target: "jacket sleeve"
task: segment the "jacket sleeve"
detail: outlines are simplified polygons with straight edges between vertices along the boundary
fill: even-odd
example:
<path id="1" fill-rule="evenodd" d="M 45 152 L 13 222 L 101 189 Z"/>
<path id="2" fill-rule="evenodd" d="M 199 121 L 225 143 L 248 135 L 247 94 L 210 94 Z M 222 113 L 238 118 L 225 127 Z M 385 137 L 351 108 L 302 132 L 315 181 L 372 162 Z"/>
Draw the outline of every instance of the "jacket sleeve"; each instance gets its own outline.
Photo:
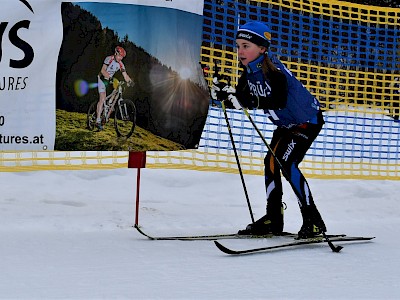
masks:
<path id="1" fill-rule="evenodd" d="M 264 109 L 273 109 L 271 110 L 281 109 L 285 107 L 287 102 L 288 86 L 287 81 L 285 74 L 278 70 L 269 74 L 269 84 L 271 88 L 271 94 L 267 97 L 259 97 L 253 96 L 251 92 L 247 82 L 246 73 L 243 73 L 239 79 L 238 84 L 236 90 L 236 96 L 243 107 L 251 109 L 253 108 Z"/>
<path id="2" fill-rule="evenodd" d="M 259 108 L 264 109 L 269 109 L 276 110 L 281 109 L 285 107 L 287 102 L 288 88 L 287 80 L 286 76 L 282 72 L 278 70 L 270 73 L 268 77 L 269 77 L 269 82 L 271 89 L 271 94 L 267 97 L 260 97 L 260 101 Z"/>
<path id="3" fill-rule="evenodd" d="M 237 87 L 236 88 L 236 96 L 238 100 L 244 108 L 252 109 L 254 108 L 258 108 L 258 98 L 252 95 L 249 87 L 247 81 L 246 73 L 244 72 L 240 78 L 239 78 Z"/>

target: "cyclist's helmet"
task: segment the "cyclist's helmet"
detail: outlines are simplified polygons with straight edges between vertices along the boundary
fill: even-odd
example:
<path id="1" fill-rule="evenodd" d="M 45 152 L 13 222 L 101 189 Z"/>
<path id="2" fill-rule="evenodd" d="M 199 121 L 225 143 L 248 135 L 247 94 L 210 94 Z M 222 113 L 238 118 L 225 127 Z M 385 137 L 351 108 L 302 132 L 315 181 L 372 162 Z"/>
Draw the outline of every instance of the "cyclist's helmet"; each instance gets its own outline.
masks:
<path id="1" fill-rule="evenodd" d="M 124 58 L 126 56 L 126 52 L 125 49 L 119 46 L 118 45 L 115 49 L 115 53 L 118 54 L 119 54 Z"/>

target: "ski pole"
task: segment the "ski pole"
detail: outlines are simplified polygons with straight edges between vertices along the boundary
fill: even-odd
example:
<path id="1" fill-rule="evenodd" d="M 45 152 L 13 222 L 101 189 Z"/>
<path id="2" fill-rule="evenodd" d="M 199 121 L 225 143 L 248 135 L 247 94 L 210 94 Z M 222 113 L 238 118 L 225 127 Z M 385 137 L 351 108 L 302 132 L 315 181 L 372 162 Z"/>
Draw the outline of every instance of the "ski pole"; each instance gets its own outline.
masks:
<path id="1" fill-rule="evenodd" d="M 251 218 L 253 224 L 255 222 L 250 202 L 246 186 L 244 179 L 243 174 L 241 167 L 234 140 L 228 117 L 227 115 L 226 108 L 224 103 L 225 99 L 220 103 L 222 104 L 222 108 L 227 126 L 230 138 L 234 152 L 239 172 L 244 191 L 247 203 Z"/>
<path id="2" fill-rule="evenodd" d="M 242 108 L 243 111 L 249 120 L 267 148 L 268 149 L 280 168 L 291 185 L 293 186 L 293 185 L 288 175 L 288 174 L 279 160 L 276 156 L 273 150 L 266 140 L 262 133 L 261 132 L 258 128 L 254 121 L 248 112 L 245 108 Z"/>
<path id="3" fill-rule="evenodd" d="M 293 190 L 298 198 L 301 199 L 301 196 L 297 190 L 289 176 L 288 172 L 287 172 L 269 144 L 268 143 L 263 135 L 246 109 L 242 107 L 242 109 L 245 115 L 246 115 L 256 131 L 277 163 L 281 170 L 284 175 L 284 176 L 292 187 Z M 325 233 L 324 231 L 322 234 L 328 244 L 333 252 L 338 252 L 344 247 L 332 245 L 333 244 Z"/>

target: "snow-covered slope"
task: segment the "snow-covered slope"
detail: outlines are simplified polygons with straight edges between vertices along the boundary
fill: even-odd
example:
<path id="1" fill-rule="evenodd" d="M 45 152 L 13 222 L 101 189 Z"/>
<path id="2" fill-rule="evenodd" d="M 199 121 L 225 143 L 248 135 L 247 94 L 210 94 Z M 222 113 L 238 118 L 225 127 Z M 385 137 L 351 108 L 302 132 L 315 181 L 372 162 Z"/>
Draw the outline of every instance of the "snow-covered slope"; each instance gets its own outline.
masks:
<path id="1" fill-rule="evenodd" d="M 309 180 L 316 201 L 330 233 L 346 233 L 350 235 L 371 235 L 377 237 L 373 242 L 345 245 L 341 253 L 333 253 L 326 244 L 268 253 L 236 257 L 224 255 L 209 241 L 149 241 L 131 228 L 135 221 L 136 170 L 120 169 L 100 171 L 47 171 L 24 173 L 0 173 L 0 299 L 7 299 L 225 299 L 397 299 L 400 286 L 400 235 L 400 205 L 399 201 L 400 181 Z M 234 232 L 248 224 L 251 219 L 238 175 L 192 171 L 143 169 L 142 174 L 139 224 L 149 233 L 158 235 L 201 234 Z M 255 218 L 261 217 L 265 209 L 263 176 L 245 176 Z M 288 207 L 285 213 L 285 230 L 297 232 L 302 222 L 296 200 L 286 182 L 284 200 Z M 224 240 L 224 244 L 237 248 L 264 246 L 273 240 Z"/>

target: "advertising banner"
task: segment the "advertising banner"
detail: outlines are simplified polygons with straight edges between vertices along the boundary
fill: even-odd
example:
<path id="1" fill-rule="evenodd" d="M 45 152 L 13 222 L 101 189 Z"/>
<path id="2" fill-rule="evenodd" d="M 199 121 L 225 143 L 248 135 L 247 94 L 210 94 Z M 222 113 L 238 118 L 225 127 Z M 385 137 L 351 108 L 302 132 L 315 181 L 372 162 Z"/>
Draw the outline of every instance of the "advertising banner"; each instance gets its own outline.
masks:
<path id="1" fill-rule="evenodd" d="M 95 150 L 133 151 L 197 149 L 208 111 L 208 89 L 201 70 L 200 57 L 203 1 L 169 0 L 82 1 L 28 0 L 3 0 L 0 17 L 0 151 L 29 151 L 52 150 L 72 151 Z"/>

